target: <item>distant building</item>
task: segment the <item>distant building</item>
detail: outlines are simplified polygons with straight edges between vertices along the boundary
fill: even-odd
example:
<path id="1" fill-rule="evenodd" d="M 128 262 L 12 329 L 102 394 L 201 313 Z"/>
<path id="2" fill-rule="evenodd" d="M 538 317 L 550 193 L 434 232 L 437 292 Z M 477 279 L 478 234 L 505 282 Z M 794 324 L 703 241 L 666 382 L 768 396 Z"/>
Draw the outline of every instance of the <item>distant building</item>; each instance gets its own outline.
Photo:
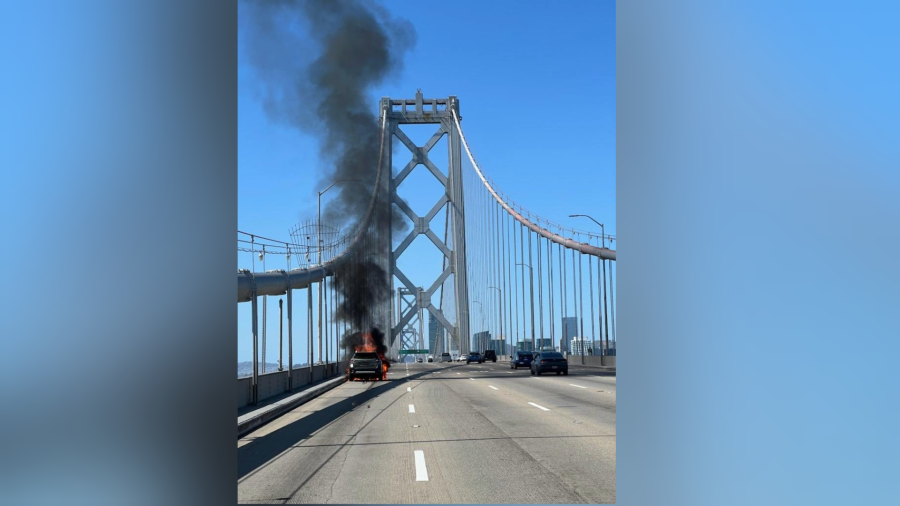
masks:
<path id="1" fill-rule="evenodd" d="M 472 350 L 481 352 L 485 349 L 490 349 L 488 346 L 491 340 L 491 336 L 490 331 L 484 331 L 473 334 L 473 345 Z"/>
<path id="2" fill-rule="evenodd" d="M 578 320 L 574 317 L 562 317 L 562 326 L 563 334 L 560 346 L 560 351 L 569 351 L 572 349 L 567 346 L 573 338 L 579 334 L 578 329 Z"/>
<path id="3" fill-rule="evenodd" d="M 494 349 L 497 355 L 507 355 L 507 347 L 505 339 L 501 338 L 502 339 L 491 339 L 487 348 L 485 349 Z"/>

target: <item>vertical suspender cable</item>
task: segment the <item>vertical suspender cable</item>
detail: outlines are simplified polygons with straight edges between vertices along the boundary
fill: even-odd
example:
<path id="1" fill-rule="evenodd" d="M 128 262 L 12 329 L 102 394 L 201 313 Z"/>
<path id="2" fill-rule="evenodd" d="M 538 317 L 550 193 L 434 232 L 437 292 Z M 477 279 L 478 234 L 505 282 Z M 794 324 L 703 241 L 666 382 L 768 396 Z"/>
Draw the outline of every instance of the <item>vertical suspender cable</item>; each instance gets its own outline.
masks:
<path id="1" fill-rule="evenodd" d="M 534 270 L 532 266 L 534 265 L 532 261 L 532 247 L 531 234 L 529 231 L 528 237 L 529 253 L 528 257 L 529 277 L 529 298 L 531 314 L 531 326 L 532 346 L 536 348 L 535 335 L 535 321 L 533 293 Z"/>
<path id="2" fill-rule="evenodd" d="M 560 245 L 559 249 L 561 274 L 560 279 L 561 309 L 561 314 L 563 325 L 563 336 L 569 348 L 570 353 L 573 352 L 569 333 L 567 324 L 569 316 L 568 309 L 567 284 L 567 274 L 565 256 L 565 249 Z"/>
<path id="3" fill-rule="evenodd" d="M 584 348 L 584 331 L 583 318 L 584 314 L 583 307 L 583 281 L 582 266 L 583 262 L 582 253 L 578 252 L 578 275 L 579 309 L 579 316 L 580 314 L 579 323 L 580 331 L 582 338 L 582 348 Z M 584 363 L 584 357 L 581 362 Z M 583 352 L 582 356 L 584 356 Z M 574 249 L 573 254 L 574 256 Z"/>
<path id="4" fill-rule="evenodd" d="M 539 287 L 538 293 L 539 297 L 539 312 L 538 310 L 540 324 L 539 328 L 542 342 L 545 340 L 543 320 L 544 320 L 542 288 L 543 288 L 543 281 L 541 259 L 541 236 L 537 234 L 536 241 L 537 262 Z M 553 349 L 554 344 L 551 337 L 550 342 L 551 349 Z"/>
<path id="5" fill-rule="evenodd" d="M 328 311 L 328 293 L 329 285 L 327 282 L 327 276 L 321 280 L 324 300 L 323 301 L 323 312 L 324 334 L 324 366 L 326 372 L 329 366 L 329 334 Z"/>
<path id="6" fill-rule="evenodd" d="M 552 258 L 552 242 L 548 240 L 547 243 L 547 258 L 548 286 L 549 308 L 550 309 L 549 318 L 551 339 L 556 345 L 556 335 L 554 330 L 555 326 L 555 317 L 553 293 L 553 281 Z M 566 347 L 560 341 L 560 352 L 566 351 Z"/>
<path id="7" fill-rule="evenodd" d="M 579 316 L 578 308 L 577 291 L 575 257 L 575 249 L 571 250 L 572 254 L 573 290 L 572 294 L 573 296 L 573 312 L 575 315 L 575 332 L 581 334 L 578 332 L 579 324 L 578 326 Z M 583 335 L 580 336 L 581 340 L 581 355 L 585 354 L 583 339 Z"/>
<path id="8" fill-rule="evenodd" d="M 594 308 L 593 285 L 592 263 L 592 259 L 589 255 L 588 259 L 589 269 L 589 286 L 590 298 L 591 320 L 591 332 L 592 330 L 591 341 L 592 343 L 596 340 L 596 328 L 594 324 Z M 596 348 L 593 353 L 597 354 Z"/>
<path id="9" fill-rule="evenodd" d="M 511 307 L 507 301 L 511 301 L 512 299 L 509 289 L 509 264 L 508 259 L 509 253 L 509 249 L 507 248 L 508 230 L 507 224 L 508 220 L 506 215 L 501 215 L 502 225 L 503 223 L 502 242 L 503 268 L 503 288 L 506 306 L 507 322 L 506 333 L 507 331 L 507 342 L 512 356 L 513 351 L 512 326 L 512 314 Z"/>
<path id="10" fill-rule="evenodd" d="M 605 337 L 605 345 L 606 355 L 609 351 L 609 323 L 608 318 L 609 318 L 607 309 L 609 293 L 607 290 L 606 277 L 606 262 L 604 259 L 603 264 L 603 290 L 606 295 L 606 299 L 604 303 Z"/>
<path id="11" fill-rule="evenodd" d="M 494 203 L 495 213 L 495 219 L 497 226 L 497 257 L 498 261 L 497 265 L 498 269 L 497 274 L 497 287 L 500 292 L 499 301 L 500 315 L 500 333 L 503 339 L 502 343 L 505 355 L 511 355 L 508 336 L 508 327 L 504 333 L 504 298 L 506 294 L 504 290 L 502 281 L 503 277 L 504 260 L 502 246 L 503 239 L 500 230 L 501 225 L 500 222 L 502 217 L 500 213 L 499 204 Z"/>
<path id="12" fill-rule="evenodd" d="M 519 242 L 520 250 L 520 261 L 522 285 L 522 316 L 523 342 L 527 336 L 525 333 L 525 320 L 526 316 L 525 301 L 525 290 L 524 267 L 524 228 L 519 222 L 520 234 L 520 238 Z M 534 351 L 533 345 L 532 350 Z"/>
<path id="13" fill-rule="evenodd" d="M 611 306 L 610 310 L 611 318 L 612 329 L 613 343 L 613 349 L 617 348 L 616 347 L 616 338 L 615 315 L 614 296 L 615 288 L 614 283 L 613 272 L 615 269 L 615 263 L 610 263 L 610 296 Z"/>
<path id="14" fill-rule="evenodd" d="M 534 267 L 534 262 L 531 261 L 531 232 L 528 232 L 528 275 L 529 287 L 531 287 L 528 294 L 528 300 L 531 304 L 531 346 L 537 346 L 537 343 L 534 338 Z M 524 230 L 523 226 L 522 230 Z"/>
<path id="15" fill-rule="evenodd" d="M 598 332 L 601 342 L 604 342 L 603 324 L 604 320 L 603 315 L 603 309 L 605 302 L 605 295 L 603 291 L 602 277 L 602 268 L 601 264 L 603 261 L 601 258 L 598 264 L 597 276 L 598 286 Z M 601 351 L 601 355 L 605 353 L 602 349 Z M 606 349 L 605 344 L 603 349 Z"/>
<path id="16" fill-rule="evenodd" d="M 337 273 L 336 271 L 334 277 L 334 282 L 332 286 L 332 307 L 335 314 L 335 318 L 333 318 L 334 347 L 335 359 L 336 364 L 340 362 L 339 334 L 338 327 L 339 318 L 338 317 L 338 293 L 336 288 L 339 286 L 336 281 Z M 335 368 L 335 373 L 338 373 L 338 367 Z"/>
<path id="17" fill-rule="evenodd" d="M 308 284 L 307 297 L 307 306 L 308 312 L 307 316 L 308 324 L 308 358 L 309 378 L 308 383 L 312 383 L 313 379 L 313 318 L 312 295 L 312 287 L 313 283 Z"/>
<path id="18" fill-rule="evenodd" d="M 515 221 L 510 217 L 511 222 L 510 231 L 512 236 L 513 250 L 513 259 L 512 266 L 513 278 L 515 282 L 515 315 L 516 333 L 517 347 L 519 342 L 522 342 L 521 331 L 522 326 L 519 317 L 519 292 L 518 275 L 515 271 L 515 264 L 518 263 L 518 254 L 515 230 Z"/>
<path id="19" fill-rule="evenodd" d="M 261 348 L 262 360 L 261 362 L 262 366 L 262 373 L 266 374 L 266 350 L 267 346 L 266 337 L 267 313 L 267 295 L 263 295 L 262 330 L 262 344 Z M 265 244 L 263 244 L 262 251 L 263 271 L 266 272 L 265 261 L 266 257 L 265 252 Z"/>

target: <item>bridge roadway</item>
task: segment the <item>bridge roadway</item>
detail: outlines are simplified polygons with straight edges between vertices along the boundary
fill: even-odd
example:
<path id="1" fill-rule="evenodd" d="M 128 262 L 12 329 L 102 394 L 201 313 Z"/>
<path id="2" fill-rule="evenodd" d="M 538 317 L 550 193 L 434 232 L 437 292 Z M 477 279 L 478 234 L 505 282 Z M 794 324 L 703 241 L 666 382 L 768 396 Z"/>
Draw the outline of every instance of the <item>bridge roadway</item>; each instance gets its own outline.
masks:
<path id="1" fill-rule="evenodd" d="M 508 363 L 500 361 L 486 364 L 440 363 L 393 364 L 386 382 L 348 382 L 301 406 L 238 440 L 238 501 L 244 503 L 615 503 L 616 457 L 616 373 L 594 368 L 571 366 L 569 375 L 532 377 L 527 369 L 511 370 Z"/>

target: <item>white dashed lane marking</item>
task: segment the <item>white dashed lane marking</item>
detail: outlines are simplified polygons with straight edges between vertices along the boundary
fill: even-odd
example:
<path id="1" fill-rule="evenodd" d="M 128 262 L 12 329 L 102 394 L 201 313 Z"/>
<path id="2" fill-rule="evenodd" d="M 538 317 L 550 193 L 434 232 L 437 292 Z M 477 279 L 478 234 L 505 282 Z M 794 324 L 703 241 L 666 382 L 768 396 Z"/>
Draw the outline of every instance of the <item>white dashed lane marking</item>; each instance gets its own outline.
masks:
<path id="1" fill-rule="evenodd" d="M 428 476 L 427 469 L 425 463 L 424 452 L 420 450 L 415 450 L 414 453 L 416 472 L 416 481 L 429 481 Z"/>
<path id="2" fill-rule="evenodd" d="M 573 384 L 568 384 L 571 386 L 584 389 L 588 387 L 586 387 Z"/>
<path id="3" fill-rule="evenodd" d="M 539 405 L 532 402 L 528 402 L 528 404 L 529 404 L 540 409 L 545 411 L 549 411 L 549 409 Z"/>
<path id="4" fill-rule="evenodd" d="M 409 407 L 409 413 L 415 413 L 415 408 L 413 404 L 410 404 Z"/>
<path id="5" fill-rule="evenodd" d="M 488 385 L 490 386 L 488 387 L 495 390 L 499 390 L 499 389 L 493 386 Z"/>
<path id="6" fill-rule="evenodd" d="M 411 387 L 407 387 L 407 391 L 410 392 L 411 392 Z"/>

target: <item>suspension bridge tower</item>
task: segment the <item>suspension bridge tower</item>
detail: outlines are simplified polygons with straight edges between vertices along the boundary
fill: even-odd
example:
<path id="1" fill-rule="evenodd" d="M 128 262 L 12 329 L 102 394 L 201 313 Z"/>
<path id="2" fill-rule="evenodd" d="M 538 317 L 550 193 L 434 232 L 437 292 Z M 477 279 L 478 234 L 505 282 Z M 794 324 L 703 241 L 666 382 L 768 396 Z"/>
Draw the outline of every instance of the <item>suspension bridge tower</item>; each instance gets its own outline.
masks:
<path id="1" fill-rule="evenodd" d="M 396 308 L 399 320 L 391 326 L 390 339 L 392 343 L 416 315 L 422 322 L 425 310 L 432 314 L 450 337 L 450 343 L 458 343 L 460 353 L 469 353 L 469 308 L 466 266 L 465 226 L 460 135 L 455 127 L 452 110 L 459 116 L 459 103 L 456 96 L 439 99 L 425 99 L 419 90 L 414 100 L 393 100 L 388 97 L 381 98 L 381 109 L 386 116 L 387 142 L 387 167 L 392 167 L 392 141 L 395 136 L 412 154 L 412 158 L 390 183 L 389 205 L 396 204 L 411 220 L 414 227 L 391 254 L 390 271 L 416 299 L 411 304 Z M 397 260 L 419 235 L 426 235 L 443 254 L 443 270 L 429 287 L 416 287 L 397 265 Z M 398 197 L 396 189 L 412 171 L 422 164 L 446 189 L 425 217 L 418 216 L 403 199 Z M 432 295 L 453 275 L 455 318 L 455 325 L 445 318 L 443 311 L 432 304 Z M 398 126 L 404 124 L 435 124 L 438 128 L 424 146 L 416 146 Z M 444 135 L 448 135 L 448 176 L 444 175 L 429 159 L 430 151 Z M 448 206 L 447 231 L 449 245 L 435 234 L 429 224 L 445 205 Z"/>

